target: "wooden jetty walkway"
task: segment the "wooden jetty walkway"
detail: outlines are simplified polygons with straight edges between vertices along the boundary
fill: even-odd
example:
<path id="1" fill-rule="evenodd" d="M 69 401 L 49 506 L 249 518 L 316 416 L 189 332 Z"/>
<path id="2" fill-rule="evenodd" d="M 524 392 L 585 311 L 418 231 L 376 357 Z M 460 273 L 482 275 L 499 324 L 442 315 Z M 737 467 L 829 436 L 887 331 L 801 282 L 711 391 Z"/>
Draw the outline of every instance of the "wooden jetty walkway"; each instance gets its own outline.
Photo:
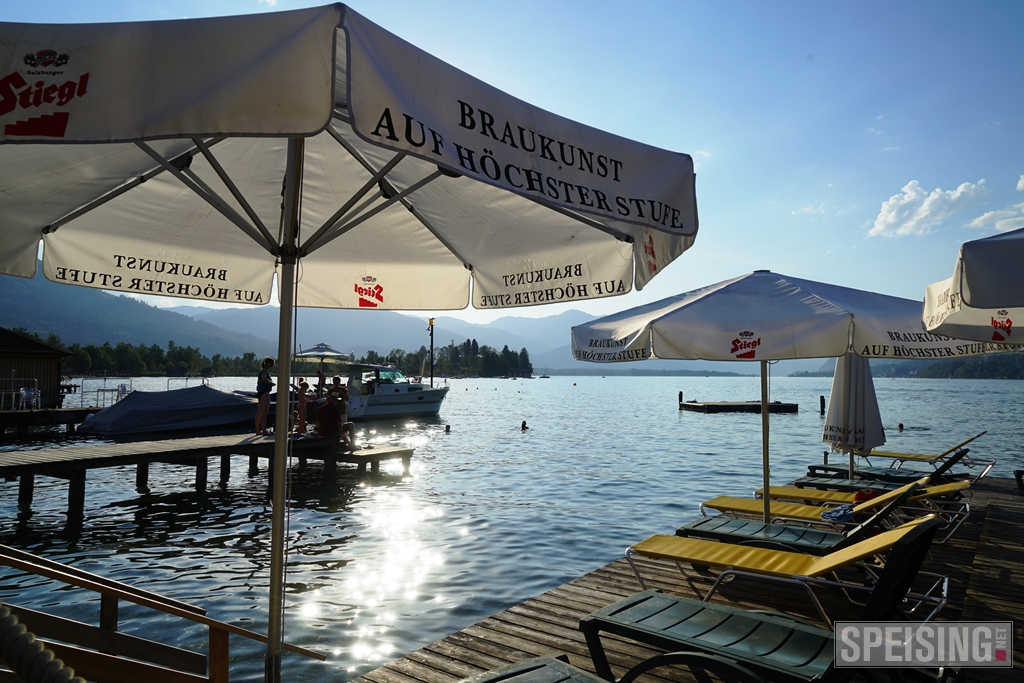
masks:
<path id="1" fill-rule="evenodd" d="M 499 666 L 550 653 L 567 653 L 572 664 L 590 672 L 595 672 L 584 638 L 578 627 L 581 617 L 641 590 L 626 560 L 621 558 L 597 570 L 501 612 L 360 677 L 353 683 L 451 683 Z M 1014 668 L 970 669 L 965 673 L 967 682 L 999 683 L 1024 680 L 1024 606 L 1024 499 L 1013 480 L 989 478 L 974 485 L 971 516 L 947 543 L 933 546 L 925 569 L 950 576 L 950 602 L 937 619 L 945 621 L 1014 621 Z M 713 601 L 749 609 L 775 608 L 793 612 L 794 606 L 809 603 L 805 594 L 774 584 L 740 580 L 719 591 Z M 659 651 L 632 641 L 605 636 L 606 651 L 616 676 Z M 679 595 L 694 595 L 673 563 L 637 560 L 649 585 Z M 648 679 L 674 683 L 705 682 L 687 668 L 656 669 Z M 850 605 L 838 596 L 823 595 L 826 609 L 835 616 L 851 616 Z M 815 613 L 808 609 L 803 616 L 815 620 Z M 651 529 L 652 533 L 672 531 L 664 529 Z"/>
<path id="2" fill-rule="evenodd" d="M 19 508 L 24 513 L 30 512 L 36 475 L 68 479 L 68 516 L 80 519 L 84 510 L 86 472 L 92 469 L 135 465 L 136 469 L 136 487 L 142 489 L 148 488 L 149 464 L 154 463 L 171 463 L 195 467 L 195 489 L 203 492 L 207 486 L 209 457 L 220 457 L 220 484 L 226 485 L 230 476 L 230 458 L 237 455 L 250 457 L 250 469 L 256 469 L 259 458 L 273 460 L 275 438 L 250 435 L 226 435 L 152 441 L 144 441 L 88 446 L 0 452 L 0 477 L 19 478 Z M 404 471 L 408 471 L 413 450 L 408 448 L 378 447 L 346 452 L 339 449 L 338 442 L 326 439 L 291 439 L 292 453 L 302 465 L 307 458 L 323 460 L 330 474 L 339 463 L 356 464 L 360 475 L 365 474 L 367 464 L 376 475 L 383 460 L 401 459 Z"/>
<path id="3" fill-rule="evenodd" d="M 4 441 L 7 429 L 11 429 L 15 431 L 17 438 L 24 438 L 28 433 L 29 427 L 36 427 L 64 425 L 69 434 L 75 433 L 76 425 L 81 424 L 88 415 L 100 411 L 98 407 L 80 408 L 43 409 L 21 410 L 8 410 L 0 411 L 0 442 Z"/>

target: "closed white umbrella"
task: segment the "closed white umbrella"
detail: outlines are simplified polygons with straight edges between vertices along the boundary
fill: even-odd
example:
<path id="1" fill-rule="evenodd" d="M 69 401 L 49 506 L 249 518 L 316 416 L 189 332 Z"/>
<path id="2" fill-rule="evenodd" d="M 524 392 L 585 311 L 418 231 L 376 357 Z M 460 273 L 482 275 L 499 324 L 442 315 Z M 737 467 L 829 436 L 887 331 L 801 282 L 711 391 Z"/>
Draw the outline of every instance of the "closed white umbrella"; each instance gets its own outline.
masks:
<path id="1" fill-rule="evenodd" d="M 760 360 L 762 387 L 763 487 L 769 491 L 767 365 L 772 360 L 842 356 L 851 352 L 863 357 L 893 359 L 952 358 L 1009 348 L 993 344 L 967 344 L 923 332 L 920 328 L 921 302 L 760 271 L 601 318 L 572 328 L 572 346 L 575 359 L 596 362 L 620 362 L 649 359 Z M 769 519 L 769 504 L 766 496 L 764 511 L 766 523 Z"/>
<path id="2" fill-rule="evenodd" d="M 1024 228 L 962 244 L 951 278 L 927 286 L 923 316 L 924 327 L 930 332 L 968 341 L 1024 344 L 1024 335 L 1019 328 L 1024 322 Z M 1014 335 L 1014 326 L 1019 327 Z"/>
<path id="3" fill-rule="evenodd" d="M 51 281 L 123 292 L 253 304 L 267 303 L 276 275 L 281 298 L 278 386 L 287 386 L 292 306 L 400 309 L 447 309 L 512 307 L 619 295 L 643 286 L 693 244 L 698 229 L 692 158 L 606 133 L 527 104 L 456 69 L 380 28 L 341 4 L 279 13 L 163 22 L 65 25 L 0 24 L 0 274 L 33 277 L 41 243 L 43 273 Z M 280 679 L 287 411 L 277 410 L 267 680 Z"/>
<path id="4" fill-rule="evenodd" d="M 872 377 L 869 360 L 854 353 L 848 353 L 837 359 L 823 431 L 822 440 L 828 443 L 831 451 L 850 454 L 850 478 L 853 479 L 854 455 L 859 453 L 864 454 L 886 442 Z"/>

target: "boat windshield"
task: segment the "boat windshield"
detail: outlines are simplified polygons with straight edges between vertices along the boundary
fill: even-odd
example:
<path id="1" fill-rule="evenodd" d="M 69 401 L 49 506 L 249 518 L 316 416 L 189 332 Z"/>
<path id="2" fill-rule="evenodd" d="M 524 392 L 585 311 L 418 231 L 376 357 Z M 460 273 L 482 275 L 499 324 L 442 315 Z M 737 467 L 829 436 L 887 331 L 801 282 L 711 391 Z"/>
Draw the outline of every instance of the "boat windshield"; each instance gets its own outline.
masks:
<path id="1" fill-rule="evenodd" d="M 379 370 L 379 380 L 381 384 L 408 384 L 409 380 L 399 371 L 395 369 Z"/>

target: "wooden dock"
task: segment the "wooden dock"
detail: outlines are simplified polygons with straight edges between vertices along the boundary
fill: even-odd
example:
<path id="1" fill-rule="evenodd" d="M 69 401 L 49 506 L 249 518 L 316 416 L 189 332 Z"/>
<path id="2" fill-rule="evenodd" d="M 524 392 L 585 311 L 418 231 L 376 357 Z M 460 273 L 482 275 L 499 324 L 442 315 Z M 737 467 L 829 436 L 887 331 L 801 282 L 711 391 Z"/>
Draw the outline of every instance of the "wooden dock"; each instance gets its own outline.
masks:
<path id="1" fill-rule="evenodd" d="M 3 442 L 7 429 L 13 429 L 18 438 L 24 438 L 28 433 L 29 427 L 36 427 L 65 425 L 69 434 L 75 433 L 76 425 L 81 424 L 88 415 L 98 412 L 101 408 L 86 408 L 39 409 L 29 410 L 10 410 L 0 411 L 0 442 Z"/>
<path id="2" fill-rule="evenodd" d="M 230 476 L 230 457 L 235 456 L 249 456 L 251 470 L 256 468 L 259 458 L 273 460 L 275 443 L 274 438 L 251 435 L 226 435 L 152 441 L 144 441 L 88 446 L 0 452 L 0 477 L 19 478 L 19 508 L 23 514 L 30 514 L 36 475 L 68 479 L 68 516 L 81 519 L 84 509 L 86 472 L 93 469 L 135 465 L 136 469 L 136 487 L 147 490 L 150 463 L 171 463 L 195 467 L 195 489 L 202 492 L 207 488 L 209 457 L 220 457 L 220 485 L 226 485 Z M 378 474 L 381 461 L 401 458 L 404 472 L 408 470 L 413 450 L 408 448 L 380 447 L 347 452 L 340 450 L 338 442 L 327 439 L 302 438 L 291 440 L 292 453 L 303 465 L 308 458 L 323 460 L 329 472 L 333 472 L 339 463 L 356 464 L 359 475 L 364 475 L 369 464 L 372 474 Z"/>
<path id="3" fill-rule="evenodd" d="M 733 413 L 737 412 L 748 413 L 761 413 L 761 401 L 731 402 L 703 402 L 691 400 L 679 402 L 679 409 L 692 412 L 713 413 Z M 770 413 L 798 413 L 798 403 L 786 403 L 775 401 L 768 404 Z"/>
<path id="4" fill-rule="evenodd" d="M 566 653 L 573 665 L 594 673 L 588 650 L 578 626 L 581 617 L 641 590 L 626 560 L 620 559 L 593 572 L 501 612 L 360 677 L 355 683 L 450 683 L 508 663 L 557 652 Z M 933 546 L 925 570 L 951 576 L 950 602 L 937 619 L 947 621 L 1014 621 L 1014 669 L 968 669 L 966 680 L 978 683 L 1024 681 L 1024 621 L 1017 616 L 1024 613 L 1024 499 L 1012 479 L 987 478 L 975 485 L 970 517 L 947 544 Z M 805 594 L 771 583 L 747 579 L 722 588 L 713 601 L 744 608 L 793 610 L 795 606 L 809 603 Z M 681 595 L 694 595 L 673 563 L 639 560 L 641 571 L 650 586 Z M 659 651 L 629 640 L 605 637 L 606 651 L 616 676 Z M 706 681 L 686 668 L 664 668 L 647 675 L 653 680 L 675 683 Z M 833 616 L 857 616 L 843 597 L 823 595 L 825 607 Z M 815 620 L 816 614 L 809 608 L 802 615 Z"/>

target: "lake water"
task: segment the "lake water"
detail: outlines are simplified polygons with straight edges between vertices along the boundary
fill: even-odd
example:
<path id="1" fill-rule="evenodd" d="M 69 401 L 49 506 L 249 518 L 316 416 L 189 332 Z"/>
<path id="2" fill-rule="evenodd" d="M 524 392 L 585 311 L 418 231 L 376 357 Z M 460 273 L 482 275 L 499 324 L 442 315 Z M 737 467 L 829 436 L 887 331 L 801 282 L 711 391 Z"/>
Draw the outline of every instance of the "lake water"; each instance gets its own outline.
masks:
<path id="1" fill-rule="evenodd" d="M 284 681 L 345 681 L 616 559 L 628 544 L 695 518 L 698 502 L 719 494 L 747 495 L 760 484 L 760 415 L 683 413 L 677 409 L 677 392 L 696 400 L 758 400 L 759 378 L 557 377 L 531 380 L 454 379 L 439 418 L 427 421 L 359 423 L 359 438 L 416 447 L 410 476 L 402 478 L 399 463 L 384 464 L 382 480 L 361 485 L 347 475 L 326 483 L 320 463 L 292 471 L 285 635 L 289 641 L 328 653 L 326 664 L 286 653 Z M 84 524 L 78 529 L 65 527 L 66 482 L 38 477 L 32 518 L 17 522 L 17 481 L 0 483 L 0 542 L 201 606 L 213 617 L 266 633 L 270 532 L 265 463 L 258 475 L 247 474 L 248 458 L 236 457 L 227 489 L 214 485 L 216 466 L 211 460 L 211 484 L 204 496 L 193 491 L 194 469 L 172 465 L 151 465 L 149 494 L 136 492 L 133 467 L 89 471 Z M 1007 476 L 1024 465 L 1024 381 L 876 379 L 876 389 L 888 437 L 887 450 L 938 452 L 981 431 L 989 433 L 971 445 L 973 453 L 998 459 L 995 475 Z M 822 461 L 820 396 L 829 394 L 831 378 L 772 378 L 772 400 L 800 403 L 799 414 L 771 416 L 772 481 L 782 483 L 802 474 L 807 463 Z M 97 624 L 99 604 L 89 592 L 65 588 L 2 568 L 0 598 Z M 137 618 L 150 611 L 121 603 L 121 629 L 192 649 L 204 647 L 206 630 L 171 617 Z M 264 647 L 232 636 L 232 680 L 262 680 Z M 220 389 L 254 389 L 253 378 L 223 378 L 212 381 Z M 0 448 L 74 447 L 86 440 L 74 438 Z M 134 388 L 166 389 L 166 380 L 135 380 Z M 95 389 L 87 384 L 84 399 L 94 399 Z"/>

